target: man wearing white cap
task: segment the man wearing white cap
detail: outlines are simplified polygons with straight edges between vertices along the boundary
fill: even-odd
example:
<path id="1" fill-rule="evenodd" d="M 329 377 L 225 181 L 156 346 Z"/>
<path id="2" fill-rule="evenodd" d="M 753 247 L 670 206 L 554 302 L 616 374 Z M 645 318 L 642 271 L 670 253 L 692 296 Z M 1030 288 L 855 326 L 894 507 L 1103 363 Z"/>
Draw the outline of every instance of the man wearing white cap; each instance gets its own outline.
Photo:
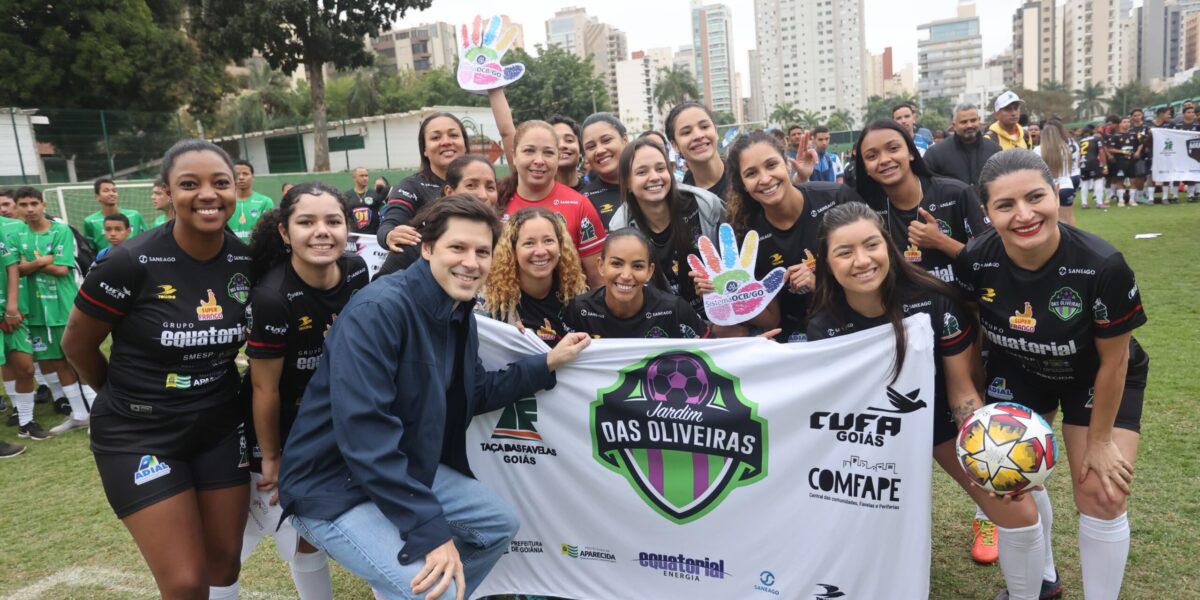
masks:
<path id="1" fill-rule="evenodd" d="M 1028 131 L 1019 124 L 1020 111 L 1022 102 L 1015 92 L 1008 90 L 1001 94 L 996 100 L 994 106 L 994 113 L 996 120 L 987 130 L 984 135 L 999 144 L 1002 150 L 1017 148 L 1031 150 L 1033 145 Z"/>

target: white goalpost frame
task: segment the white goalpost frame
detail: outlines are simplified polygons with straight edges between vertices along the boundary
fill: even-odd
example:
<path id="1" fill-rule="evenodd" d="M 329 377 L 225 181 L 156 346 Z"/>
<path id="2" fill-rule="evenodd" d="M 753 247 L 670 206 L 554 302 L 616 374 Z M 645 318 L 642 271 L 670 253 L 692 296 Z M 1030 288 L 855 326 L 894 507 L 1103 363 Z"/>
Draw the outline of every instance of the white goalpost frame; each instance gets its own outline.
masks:
<path id="1" fill-rule="evenodd" d="M 90 194 L 94 194 L 94 187 L 91 185 L 69 185 L 65 186 L 60 186 L 48 189 L 44 193 L 45 197 L 49 192 L 53 192 L 57 198 L 58 212 L 57 216 L 65 223 L 69 225 L 75 226 L 70 220 L 68 216 L 67 205 L 64 192 L 73 191 L 85 191 Z M 118 182 L 118 192 L 123 189 L 140 188 L 152 188 L 153 182 L 132 182 L 128 183 Z"/>

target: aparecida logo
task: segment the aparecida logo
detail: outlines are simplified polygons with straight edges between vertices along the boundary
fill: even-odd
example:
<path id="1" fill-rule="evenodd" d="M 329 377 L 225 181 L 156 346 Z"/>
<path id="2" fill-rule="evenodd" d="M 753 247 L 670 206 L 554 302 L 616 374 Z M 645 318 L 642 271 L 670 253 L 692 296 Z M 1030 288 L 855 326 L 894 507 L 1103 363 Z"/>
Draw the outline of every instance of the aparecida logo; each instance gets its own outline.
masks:
<path id="1" fill-rule="evenodd" d="M 767 421 L 757 414 L 757 404 L 744 397 L 736 377 L 718 368 L 706 354 L 698 351 L 675 350 L 654 355 L 621 369 L 616 383 L 600 391 L 590 410 L 594 456 L 602 465 L 624 476 L 645 502 L 666 518 L 679 524 L 696 520 L 715 508 L 735 488 L 756 482 L 766 477 L 767 453 Z"/>

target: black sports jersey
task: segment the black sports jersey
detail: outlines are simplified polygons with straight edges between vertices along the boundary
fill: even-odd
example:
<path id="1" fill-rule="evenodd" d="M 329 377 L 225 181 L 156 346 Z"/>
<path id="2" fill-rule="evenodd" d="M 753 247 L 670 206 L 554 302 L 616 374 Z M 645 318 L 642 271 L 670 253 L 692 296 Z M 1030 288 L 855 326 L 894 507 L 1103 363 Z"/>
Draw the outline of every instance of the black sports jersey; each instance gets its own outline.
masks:
<path id="1" fill-rule="evenodd" d="M 1131 158 L 1134 152 L 1140 143 L 1138 136 L 1132 129 L 1125 132 L 1114 131 L 1105 137 L 1105 145 L 1114 150 L 1111 156 L 1112 160 Z"/>
<path id="2" fill-rule="evenodd" d="M 620 193 L 620 184 L 607 184 L 598 175 L 578 191 L 591 201 L 602 221 L 607 232 L 611 219 L 616 210 L 624 203 Z"/>
<path id="3" fill-rule="evenodd" d="M 173 221 L 118 245 L 91 269 L 74 304 L 83 313 L 113 325 L 105 399 L 115 413 L 138 418 L 197 412 L 234 401 L 238 390 L 238 373 L 233 360 L 245 338 L 245 308 L 251 290 L 250 261 L 246 246 L 232 232 L 226 231 L 223 248 L 214 258 L 198 262 L 180 249 L 173 236 Z"/>
<path id="4" fill-rule="evenodd" d="M 1200 119 L 1198 119 L 1189 124 L 1182 121 L 1174 125 L 1173 129 L 1184 131 L 1200 131 Z"/>
<path id="5" fill-rule="evenodd" d="M 379 227 L 379 219 L 380 211 L 386 207 L 386 197 L 381 197 L 376 190 L 370 189 L 361 194 L 352 189 L 343 195 L 348 205 L 350 217 L 349 226 L 352 233 L 376 234 Z M 384 189 L 383 194 L 390 193 Z"/>
<path id="6" fill-rule="evenodd" d="M 305 389 L 320 360 L 326 335 L 340 311 L 353 294 L 370 283 L 366 262 L 359 256 L 343 256 L 337 260 L 343 281 L 330 290 L 313 289 L 301 279 L 289 261 L 278 264 L 265 274 L 251 292 L 246 314 L 248 332 L 246 355 L 252 359 L 283 358 L 283 364 L 279 382 L 279 438 L 281 443 L 287 438 Z M 246 408 L 250 410 L 252 395 L 252 380 L 249 369 L 244 377 L 242 392 Z M 247 413 L 245 429 L 249 447 L 257 447 L 252 411 Z"/>
<path id="7" fill-rule="evenodd" d="M 938 412 L 949 413 L 949 407 L 941 358 L 955 356 L 967 350 L 977 337 L 973 316 L 951 298 L 933 291 L 922 290 L 910 285 L 899 289 L 904 317 L 923 312 L 929 316 L 935 339 L 935 404 Z M 838 311 L 823 310 L 813 314 L 808 323 L 807 335 L 809 342 L 853 333 L 889 323 L 888 316 L 865 317 L 846 305 Z M 953 431 L 953 419 L 949 416 L 949 423 L 942 423 L 942 429 Z M 935 415 L 935 419 L 946 420 L 947 414 Z M 944 433 L 934 437 L 946 437 Z M 935 438 L 935 443 L 943 440 Z"/>
<path id="8" fill-rule="evenodd" d="M 630 318 L 622 319 L 611 315 L 605 301 L 605 288 L 601 287 L 576 297 L 569 302 L 564 318 L 565 324 L 570 331 L 584 332 L 595 338 L 700 338 L 708 336 L 708 327 L 696 314 L 684 299 L 646 285 L 643 289 L 644 301 L 642 308 Z"/>
<path id="9" fill-rule="evenodd" d="M 703 299 L 695 293 L 693 280 L 688 275 L 689 269 L 686 254 L 680 255 L 672 241 L 673 227 L 669 227 L 662 232 L 654 233 L 647 228 L 637 227 L 643 230 L 652 242 L 652 255 L 655 265 L 656 276 L 660 276 L 670 292 L 687 300 L 698 315 L 704 316 Z M 686 203 L 682 221 L 689 241 L 687 254 L 698 254 L 698 240 L 703 233 L 699 206 L 692 194 L 682 193 Z"/>
<path id="10" fill-rule="evenodd" d="M 717 196 L 723 204 L 727 203 L 727 195 L 730 183 L 729 180 L 730 174 L 727 168 L 725 169 L 720 179 L 710 187 L 707 190 Z M 693 172 L 687 171 L 682 179 L 682 183 L 689 185 L 696 186 Z"/>
<path id="11" fill-rule="evenodd" d="M 956 179 L 936 176 L 931 178 L 922 178 L 921 183 L 924 194 L 917 207 L 910 210 L 902 210 L 894 207 L 886 197 L 870 202 L 872 207 L 888 226 L 893 241 L 902 252 L 905 259 L 918 265 L 936 277 L 949 283 L 954 283 L 953 258 L 938 250 L 917 247 L 908 243 L 908 227 L 914 220 L 922 220 L 918 208 L 926 210 L 936 219 L 940 230 L 949 237 L 964 244 L 970 239 L 990 229 L 990 220 L 984 215 L 981 204 L 972 187 Z"/>
<path id="12" fill-rule="evenodd" d="M 1090 135 L 1084 137 L 1080 142 L 1080 153 L 1082 157 L 1081 172 L 1084 179 L 1092 179 L 1103 176 L 1104 172 L 1104 164 L 1101 160 L 1101 149 L 1103 145 L 1103 140 L 1102 136 L 1096 135 Z"/>
<path id="13" fill-rule="evenodd" d="M 750 227 L 759 233 L 759 246 L 754 276 L 760 280 L 776 267 L 786 268 L 804 262 L 811 270 L 816 266 L 817 231 L 825 212 L 837 205 L 852 201 L 863 202 L 856 191 L 842 184 L 826 182 L 809 182 L 796 186 L 804 196 L 803 210 L 799 218 L 791 228 L 784 230 L 777 229 L 768 222 L 764 214 L 760 213 L 752 220 Z M 808 307 L 811 295 L 809 291 L 795 292 L 786 284 L 776 298 L 780 302 L 781 316 L 779 327 L 783 330 L 777 339 L 781 341 L 803 341 L 805 337 Z"/>
<path id="14" fill-rule="evenodd" d="M 401 181 L 393 189 L 385 206 L 380 209 L 380 219 L 377 237 L 380 246 L 386 248 L 386 236 L 396 225 L 407 224 L 419 210 L 442 196 L 447 182 L 432 173 L 419 172 Z"/>
<path id="15" fill-rule="evenodd" d="M 517 313 L 522 324 L 550 347 L 556 345 L 567 331 L 567 327 L 564 323 L 564 306 L 559 299 L 559 288 L 556 282 L 545 298 L 536 298 L 522 291 L 517 308 Z"/>
<path id="16" fill-rule="evenodd" d="M 1000 236 L 993 231 L 973 239 L 959 255 L 956 267 L 959 284 L 979 306 L 982 331 L 992 344 L 990 352 L 1005 357 L 1046 381 L 1086 387 L 1092 386 L 1099 364 L 1094 338 L 1109 338 L 1131 331 L 1146 322 L 1139 291 L 1132 272 L 1119 252 L 1099 236 L 1059 223 L 1060 243 L 1054 255 L 1037 271 L 1028 271 L 1017 266 L 1006 254 Z M 1130 362 L 1140 358 L 1131 353 Z"/>

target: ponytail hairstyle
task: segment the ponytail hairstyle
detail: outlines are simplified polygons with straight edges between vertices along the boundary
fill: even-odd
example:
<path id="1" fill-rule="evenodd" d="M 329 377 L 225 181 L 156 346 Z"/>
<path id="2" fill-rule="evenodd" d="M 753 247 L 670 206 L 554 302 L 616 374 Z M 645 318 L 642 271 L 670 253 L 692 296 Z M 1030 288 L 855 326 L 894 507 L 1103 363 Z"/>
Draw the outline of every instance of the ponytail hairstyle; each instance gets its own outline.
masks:
<path id="1" fill-rule="evenodd" d="M 515 165 L 510 165 L 511 173 L 502 181 L 498 183 L 498 209 L 503 211 L 518 189 L 518 174 Z M 541 128 L 549 132 L 553 138 L 556 148 L 558 144 L 558 136 L 551 124 L 541 120 L 526 120 L 517 127 L 513 137 L 513 156 L 515 156 L 521 140 L 531 129 Z"/>
<path id="2" fill-rule="evenodd" d="M 171 180 L 171 174 L 178 156 L 191 152 L 211 152 L 217 155 L 227 167 L 229 175 L 233 178 L 234 172 L 234 165 L 233 161 L 225 150 L 209 141 L 196 138 L 185 138 L 177 142 L 168 149 L 163 157 L 158 179 L 169 184 Z"/>
<path id="3" fill-rule="evenodd" d="M 889 264 L 888 272 L 879 290 L 881 303 L 893 330 L 895 341 L 895 359 L 893 363 L 892 383 L 898 376 L 906 357 L 906 339 L 903 304 L 913 299 L 903 291 L 912 290 L 919 295 L 936 294 L 949 298 L 963 314 L 969 314 L 959 292 L 954 288 L 904 259 L 879 216 L 866 203 L 850 202 L 832 208 L 826 212 L 818 229 L 814 293 L 810 316 L 823 311 L 830 312 L 840 324 L 848 321 L 848 305 L 844 290 L 829 267 L 830 252 L 829 237 L 834 230 L 865 220 L 874 225 L 886 245 Z"/>
<path id="4" fill-rule="evenodd" d="M 771 134 L 761 130 L 756 130 L 737 137 L 729 148 L 726 168 L 729 175 L 730 186 L 726 200 L 728 221 L 734 229 L 738 240 L 743 239 L 751 224 L 757 217 L 763 214 L 763 208 L 750 194 L 746 188 L 741 176 L 742 169 L 741 156 L 747 149 L 756 144 L 763 143 L 770 145 L 780 156 L 786 160 L 784 148 L 781 142 Z M 783 183 L 791 186 L 791 181 Z"/>
<path id="5" fill-rule="evenodd" d="M 557 300 L 565 306 L 569 301 L 587 290 L 586 278 L 583 271 L 581 259 L 561 218 L 555 213 L 543 207 L 526 207 L 514 213 L 505 225 L 495 247 L 492 264 L 483 293 L 490 316 L 500 320 L 508 320 L 515 317 L 521 297 L 520 280 L 520 268 L 516 259 L 516 249 L 522 227 L 528 222 L 538 219 L 544 219 L 550 223 L 558 240 L 559 248 L 558 262 L 553 277 Z"/>
<path id="6" fill-rule="evenodd" d="M 667 166 L 665 177 L 668 190 L 664 200 L 668 206 L 671 234 L 670 244 L 675 255 L 680 261 L 680 270 L 686 265 L 686 258 L 692 251 L 693 242 L 684 220 L 684 216 L 687 210 L 687 201 L 679 190 L 673 175 L 673 165 L 667 155 L 667 151 L 654 138 L 640 137 L 624 147 L 619 160 L 620 184 L 620 195 L 628 211 L 630 226 L 649 236 L 649 228 L 644 212 L 630 186 L 630 179 L 632 175 L 632 163 L 638 150 L 642 148 L 651 148 L 660 153 Z M 655 273 L 654 284 L 666 284 L 666 277 L 661 264 Z M 692 289 L 686 285 L 681 287 L 681 292 Z M 685 299 L 691 300 L 694 295 L 685 293 Z M 654 256 L 652 251 L 651 255 L 652 261 Z"/>
<path id="7" fill-rule="evenodd" d="M 282 197 L 278 208 L 264 212 L 255 226 L 251 236 L 249 250 L 254 281 L 259 279 L 277 265 L 289 259 L 291 249 L 284 241 L 280 231 L 281 227 L 286 230 L 296 204 L 302 195 L 330 195 L 337 201 L 347 223 L 351 222 L 348 204 L 336 188 L 323 182 L 315 181 L 301 183 L 294 186 Z"/>

